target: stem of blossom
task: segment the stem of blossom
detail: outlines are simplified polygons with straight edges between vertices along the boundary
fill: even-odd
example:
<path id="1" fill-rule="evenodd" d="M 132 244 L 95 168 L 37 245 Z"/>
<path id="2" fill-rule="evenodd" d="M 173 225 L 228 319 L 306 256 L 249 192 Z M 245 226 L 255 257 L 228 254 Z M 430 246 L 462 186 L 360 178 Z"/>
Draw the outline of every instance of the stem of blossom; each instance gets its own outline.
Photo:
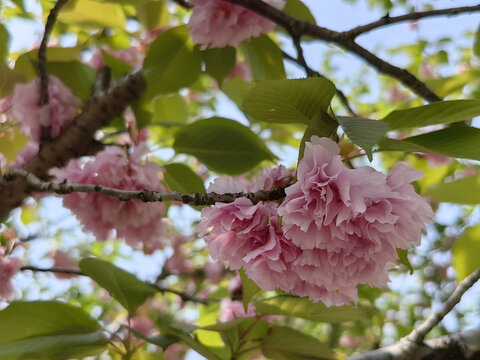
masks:
<path id="1" fill-rule="evenodd" d="M 452 294 L 439 310 L 434 312 L 419 326 L 406 337 L 410 342 L 417 344 L 421 344 L 426 336 L 434 327 L 438 325 L 443 318 L 448 314 L 461 299 L 464 293 L 474 285 L 480 278 L 480 268 L 479 268 L 460 282 Z"/>
<path id="2" fill-rule="evenodd" d="M 70 183 L 65 181 L 61 183 L 54 183 L 42 181 L 39 178 L 23 169 L 14 169 L 5 173 L 3 177 L 3 182 L 8 182 L 13 181 L 19 178 L 24 179 L 28 185 L 28 190 L 32 192 L 40 192 L 62 194 L 69 194 L 77 192 L 99 194 L 115 197 L 123 201 L 127 201 L 135 199 L 139 199 L 145 202 L 156 202 L 175 201 L 194 206 L 213 205 L 217 202 L 230 203 L 234 201 L 238 198 L 248 198 L 255 204 L 261 201 L 272 201 L 281 199 L 285 197 L 285 192 L 283 187 L 277 187 L 267 191 L 262 190 L 252 193 L 228 193 L 224 194 L 210 193 L 201 194 L 197 193 L 189 194 L 184 194 L 176 192 L 163 194 L 156 191 L 144 190 L 124 190 L 116 189 L 100 185 Z"/>
<path id="3" fill-rule="evenodd" d="M 46 68 L 47 59 L 46 54 L 48 42 L 50 36 L 57 18 L 60 10 L 65 4 L 68 0 L 58 0 L 53 7 L 48 15 L 43 36 L 38 52 L 38 66 L 40 77 L 40 96 L 39 105 L 42 106 L 49 102 L 48 85 L 48 74 Z"/>
<path id="4" fill-rule="evenodd" d="M 410 360 L 419 359 L 432 352 L 432 348 L 445 348 L 448 344 L 457 343 L 463 346 L 471 345 L 471 347 L 480 348 L 480 327 L 471 330 L 466 332 L 458 333 L 435 339 L 424 340 L 425 336 L 447 315 L 460 300 L 464 293 L 474 285 L 480 278 L 480 268 L 479 268 L 462 281 L 459 284 L 452 294 L 439 310 L 432 313 L 424 322 L 408 335 L 392 345 L 351 357 L 349 360 Z"/>
<path id="5" fill-rule="evenodd" d="M 159 286 L 159 285 L 148 282 L 144 282 L 159 292 L 164 293 L 170 293 L 174 294 L 178 296 L 183 300 L 197 303 L 206 304 L 213 301 L 218 301 L 218 299 L 201 299 L 180 291 L 172 289 Z M 67 274 L 73 274 L 81 276 L 86 276 L 83 272 L 79 270 L 60 268 L 40 268 L 33 266 L 24 266 L 19 270 L 23 271 L 28 270 L 35 272 L 47 272 Z"/>

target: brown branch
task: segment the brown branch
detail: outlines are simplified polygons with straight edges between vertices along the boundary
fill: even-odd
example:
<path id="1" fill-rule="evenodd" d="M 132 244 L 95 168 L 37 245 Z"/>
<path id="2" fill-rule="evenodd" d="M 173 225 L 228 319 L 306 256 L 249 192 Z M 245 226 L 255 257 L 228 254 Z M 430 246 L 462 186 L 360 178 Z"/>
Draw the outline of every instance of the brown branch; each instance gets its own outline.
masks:
<path id="1" fill-rule="evenodd" d="M 350 104 L 348 99 L 345 94 L 341 90 L 336 87 L 336 93 L 340 100 L 340 101 L 349 114 L 353 116 L 358 116 L 353 109 Z M 295 63 L 302 65 L 297 58 L 294 57 L 282 50 L 283 57 L 288 60 Z M 308 70 L 311 75 L 309 76 L 313 76 L 320 77 L 326 79 L 330 81 L 327 77 L 315 70 L 307 66 Z"/>
<path id="2" fill-rule="evenodd" d="M 183 292 L 173 289 L 162 287 L 158 285 L 148 282 L 143 282 L 150 286 L 159 292 L 164 293 L 170 293 L 174 294 L 178 296 L 183 300 L 197 303 L 208 304 L 209 301 L 218 301 L 218 299 L 201 299 Z M 24 271 L 29 270 L 33 272 L 46 272 L 66 274 L 72 274 L 82 276 L 87 276 L 80 270 L 69 269 L 63 268 L 41 268 L 33 266 L 24 266 L 19 270 Z"/>
<path id="3" fill-rule="evenodd" d="M 291 36 L 300 36 L 307 35 L 323 41 L 334 43 L 355 54 L 364 60 L 380 72 L 395 78 L 419 96 L 430 102 L 442 101 L 442 99 L 433 92 L 422 82 L 406 70 L 395 66 L 383 60 L 356 43 L 353 39 L 345 37 L 342 33 L 322 27 L 316 25 L 296 18 L 291 16 L 260 0 L 225 0 L 227 1 L 242 6 L 255 12 L 274 22 L 285 29 Z"/>
<path id="4" fill-rule="evenodd" d="M 480 5 L 473 6 L 457 7 L 451 8 L 410 13 L 401 16 L 391 17 L 387 14 L 387 15 L 378 20 L 364 25 L 358 26 L 350 30 L 341 33 L 342 36 L 353 39 L 362 34 L 381 27 L 401 22 L 417 20 L 430 17 L 443 16 L 450 16 L 480 11 Z"/>
<path id="5" fill-rule="evenodd" d="M 107 92 L 92 96 L 85 109 L 64 132 L 56 139 L 41 142 L 39 153 L 29 162 L 24 166 L 25 170 L 40 178 L 47 176 L 48 170 L 53 167 L 62 167 L 71 159 L 90 154 L 92 150 L 102 148 L 92 139 L 96 130 L 108 124 L 112 119 L 121 114 L 130 103 L 139 98 L 141 94 L 146 88 L 145 80 L 141 72 L 134 72 L 118 83 Z M 23 199 L 29 195 L 28 185 L 23 178 L 19 178 L 14 181 L 0 183 L 0 219 L 4 219 L 12 209 L 21 205 Z"/>
<path id="6" fill-rule="evenodd" d="M 282 199 L 286 196 L 283 187 L 277 187 L 267 191 L 261 190 L 254 193 L 228 193 L 224 194 L 210 193 L 201 194 L 197 193 L 189 194 L 184 194 L 176 192 L 168 193 L 161 193 L 156 191 L 144 190 L 121 190 L 100 185 L 86 184 L 79 184 L 66 182 L 58 183 L 47 182 L 41 180 L 33 174 L 23 169 L 14 169 L 6 172 L 3 177 L 3 181 L 7 183 L 19 179 L 24 180 L 28 186 L 28 191 L 35 192 L 53 193 L 62 195 L 80 192 L 85 193 L 100 194 L 115 197 L 122 201 L 127 201 L 135 199 L 139 199 L 145 202 L 156 202 L 175 201 L 194 206 L 213 205 L 218 202 L 226 203 L 230 203 L 234 201 L 238 198 L 248 198 L 255 204 L 261 201 L 270 201 Z"/>
<path id="7" fill-rule="evenodd" d="M 46 55 L 48 42 L 60 10 L 65 4 L 69 0 L 57 0 L 54 6 L 48 15 L 43 36 L 38 52 L 38 67 L 40 78 L 40 96 L 39 105 L 42 106 L 49 102 L 48 83 L 48 74 L 46 68 L 47 63 L 47 59 Z"/>
<path id="8" fill-rule="evenodd" d="M 462 281 L 457 287 L 449 298 L 438 311 L 432 313 L 424 322 L 408 335 L 393 345 L 378 349 L 349 358 L 349 360 L 412 360 L 419 359 L 426 355 L 432 353 L 435 348 L 445 348 L 449 344 L 456 343 L 480 348 L 480 327 L 467 332 L 454 334 L 445 337 L 434 339 L 424 341 L 425 336 L 447 315 L 460 300 L 464 293 L 474 285 L 480 278 L 480 268 L 479 268 Z"/>

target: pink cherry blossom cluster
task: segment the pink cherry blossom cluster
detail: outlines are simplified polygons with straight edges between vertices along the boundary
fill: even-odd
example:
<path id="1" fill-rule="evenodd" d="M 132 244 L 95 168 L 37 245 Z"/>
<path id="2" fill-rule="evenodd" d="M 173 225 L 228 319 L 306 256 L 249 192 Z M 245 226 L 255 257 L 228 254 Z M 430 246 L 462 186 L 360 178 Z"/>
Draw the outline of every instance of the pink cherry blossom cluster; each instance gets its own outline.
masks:
<path id="1" fill-rule="evenodd" d="M 48 105 L 39 106 L 40 94 L 40 79 L 37 78 L 26 84 L 17 84 L 12 95 L 4 99 L 0 100 L 0 112 L 6 115 L 7 120 L 19 122 L 23 133 L 31 137 L 25 148 L 18 153 L 16 163 L 11 165 L 11 167 L 21 167 L 38 153 L 39 146 L 42 135 L 46 134 L 53 139 L 59 136 L 75 118 L 82 103 L 62 81 L 50 74 L 48 87 L 49 99 Z"/>
<path id="2" fill-rule="evenodd" d="M 242 184 L 232 178 L 217 179 L 208 190 L 220 193 L 246 191 L 268 190 L 275 186 L 286 186 L 286 197 L 280 205 L 275 202 L 260 202 L 254 205 L 249 199 L 241 198 L 229 204 L 217 203 L 214 207 L 203 209 L 198 231 L 204 238 L 212 257 L 226 262 L 229 268 L 235 270 L 243 267 L 247 275 L 264 290 L 280 289 L 301 296 L 307 296 L 313 301 L 321 300 L 328 306 L 349 304 L 357 301 L 357 285 L 385 286 L 389 278 L 387 271 L 395 266 L 398 259 L 396 248 L 407 249 L 414 244 L 419 244 L 422 231 L 433 215 L 431 208 L 414 190 L 411 182 L 421 177 L 422 173 L 403 164 L 396 164 L 388 176 L 369 167 L 350 169 L 343 165 L 338 145 L 329 139 L 314 136 L 306 145 L 304 155 L 298 166 L 296 183 L 289 185 L 292 174 L 281 167 L 274 169 L 265 168 L 253 184 Z"/>
<path id="3" fill-rule="evenodd" d="M 19 272 L 22 265 L 21 261 L 16 258 L 12 258 L 7 255 L 4 247 L 0 245 L 0 299 L 7 300 L 12 300 L 15 296 L 15 292 L 12 279 L 15 274 Z"/>
<path id="4" fill-rule="evenodd" d="M 75 193 L 63 196 L 63 204 L 73 212 L 86 230 L 92 232 L 100 242 L 115 236 L 120 239 L 124 239 L 132 247 L 141 249 L 147 253 L 151 253 L 162 246 L 162 240 L 166 227 L 163 218 L 166 206 L 161 202 L 145 203 L 140 200 L 134 200 L 123 202 L 115 198 L 103 195 L 80 193 Z M 147 189 L 165 192 L 165 188 L 160 183 L 161 168 L 155 163 L 150 161 L 143 163 L 141 160 L 148 150 L 146 145 L 142 142 L 130 155 L 120 148 L 112 146 L 106 148 L 91 159 L 73 159 L 62 169 L 54 168 L 49 173 L 55 176 L 57 181 L 67 181 L 84 184 L 97 184 L 118 189 L 133 190 Z"/>
<path id="5" fill-rule="evenodd" d="M 221 0 L 191 0 L 193 7 L 193 11 L 188 26 L 191 31 L 191 35 L 194 42 L 202 45 L 201 49 L 204 50 L 208 48 L 220 48 L 228 46 L 236 47 L 245 40 L 265 34 L 273 30 L 275 24 L 269 20 L 241 6 L 237 5 Z M 285 0 L 265 0 L 266 3 L 279 9 L 283 8 L 285 4 Z"/>

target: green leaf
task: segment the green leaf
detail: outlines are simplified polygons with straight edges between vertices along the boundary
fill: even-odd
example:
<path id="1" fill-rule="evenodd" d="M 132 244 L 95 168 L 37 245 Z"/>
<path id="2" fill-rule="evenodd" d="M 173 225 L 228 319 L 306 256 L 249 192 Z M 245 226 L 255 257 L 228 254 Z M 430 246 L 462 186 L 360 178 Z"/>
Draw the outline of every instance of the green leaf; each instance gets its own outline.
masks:
<path id="1" fill-rule="evenodd" d="M 4 135 L 0 137 L 0 151 L 6 158 L 8 163 L 15 161 L 17 155 L 20 150 L 24 149 L 30 137 L 27 136 L 20 132 L 18 127 L 14 127 L 11 134 L 9 130 L 4 134 L 2 134 L 2 130 L 0 126 L 0 134 Z"/>
<path id="2" fill-rule="evenodd" d="M 242 43 L 241 47 L 244 53 L 246 62 L 249 66 L 254 80 L 278 80 L 285 79 L 286 75 L 283 63 L 283 57 L 282 52 L 276 43 L 270 39 L 266 34 Z"/>
<path id="3" fill-rule="evenodd" d="M 233 69 L 235 65 L 236 59 L 236 52 L 234 48 L 230 47 L 225 47 L 223 48 L 219 48 L 209 49 L 202 51 L 202 55 L 205 63 L 205 67 L 206 72 L 214 78 L 220 86 L 226 77 Z"/>
<path id="4" fill-rule="evenodd" d="M 312 360 L 338 359 L 333 351 L 317 339 L 292 328 L 275 325 L 273 325 L 266 336 L 262 338 L 261 347 L 263 354 L 270 359 L 287 360 L 307 359 Z"/>
<path id="5" fill-rule="evenodd" d="M 104 28 L 105 27 L 120 29 L 124 29 L 126 21 L 125 15 L 120 5 L 109 3 L 101 2 L 90 0 L 77 0 L 73 6 L 67 6 L 63 8 L 58 17 L 58 20 L 66 24 L 72 24 L 84 27 Z"/>
<path id="6" fill-rule="evenodd" d="M 156 290 L 143 282 L 137 279 L 134 275 L 123 270 L 106 261 L 94 258 L 86 258 L 81 261 L 79 265 L 83 273 L 96 281 L 99 285 L 108 290 L 112 297 L 116 299 L 131 314 L 151 296 L 155 294 Z"/>
<path id="7" fill-rule="evenodd" d="M 453 259 L 452 264 L 457 274 L 457 281 L 461 281 L 464 279 L 474 271 L 480 268 L 480 226 L 468 227 L 465 232 L 458 238 L 456 240 L 453 246 L 452 253 Z"/>
<path id="8" fill-rule="evenodd" d="M 414 270 L 408 258 L 408 250 L 401 249 L 397 248 L 397 252 L 399 260 L 397 261 L 406 267 L 410 272 L 410 274 L 413 274 L 413 270 Z"/>
<path id="9" fill-rule="evenodd" d="M 260 82 L 253 87 L 245 97 L 243 107 L 245 112 L 256 120 L 260 121 L 278 123 L 299 123 L 308 124 L 321 112 L 326 112 L 335 93 L 335 87 L 330 81 L 319 77 L 312 78 Z"/>
<path id="10" fill-rule="evenodd" d="M 355 320 L 359 318 L 362 315 L 360 310 L 353 306 L 329 307 L 325 306 L 322 302 L 313 303 L 307 298 L 301 298 L 288 295 L 282 295 L 271 298 L 257 301 L 254 302 L 257 312 L 263 315 L 279 315 L 290 316 L 321 322 L 327 322 L 332 323 Z"/>
<path id="11" fill-rule="evenodd" d="M 173 95 L 157 96 L 153 101 L 153 121 L 164 123 L 177 123 L 181 124 L 187 122 L 189 117 L 188 110 L 188 104 L 182 96 L 178 94 L 171 94 Z"/>
<path id="12" fill-rule="evenodd" d="M 111 69 L 115 79 L 119 79 L 126 75 L 127 74 L 131 73 L 133 69 L 133 67 L 121 60 L 111 55 L 107 52 L 105 50 L 101 50 L 101 53 L 104 60 L 105 66 L 109 67 Z"/>
<path id="13" fill-rule="evenodd" d="M 480 148 L 478 145 L 480 142 L 480 129 L 464 126 L 456 126 L 437 131 L 400 140 L 396 140 L 387 138 L 382 139 L 379 143 L 380 151 L 397 151 L 434 153 L 457 158 L 463 158 L 476 160 L 480 160 Z"/>
<path id="14" fill-rule="evenodd" d="M 101 352 L 106 348 L 106 338 L 99 324 L 80 308 L 68 304 L 51 301 L 36 301 L 34 302 L 14 302 L 0 313 L 0 359 L 10 360 L 23 359 L 60 359 L 81 358 Z"/>
<path id="15" fill-rule="evenodd" d="M 475 34 L 475 38 L 473 46 L 473 53 L 478 57 L 480 57 L 480 27 L 479 25 Z"/>
<path id="16" fill-rule="evenodd" d="M 0 98 L 6 97 L 8 95 L 13 92 L 14 88 L 17 83 L 25 80 L 24 76 L 20 73 L 16 71 L 10 69 L 8 66 L 0 64 Z"/>
<path id="17" fill-rule="evenodd" d="M 313 24 L 316 24 L 316 21 L 314 17 L 307 6 L 303 2 L 299 0 L 287 0 L 286 4 L 283 10 L 283 12 L 296 18 L 302 20 L 306 21 Z"/>
<path id="18" fill-rule="evenodd" d="M 405 110 L 397 110 L 392 112 L 385 117 L 383 121 L 388 124 L 389 130 L 412 128 L 438 124 L 445 124 L 469 120 L 476 116 L 480 115 L 480 100 L 453 100 L 451 101 L 443 101 L 430 104 Z"/>
<path id="19" fill-rule="evenodd" d="M 247 276 L 244 269 L 243 268 L 239 271 L 242 282 L 242 300 L 245 312 L 246 314 L 248 310 L 248 305 L 250 301 L 254 295 L 261 291 L 261 290 L 256 283 Z"/>
<path id="20" fill-rule="evenodd" d="M 439 202 L 445 202 L 472 205 L 480 204 L 480 175 L 474 175 L 476 176 L 471 176 L 458 180 L 445 183 L 439 184 L 430 188 L 427 192 L 427 196 Z"/>
<path id="21" fill-rule="evenodd" d="M 167 31 L 159 36 L 149 47 L 144 62 L 143 69 L 147 83 L 149 96 L 153 97 L 155 95 L 175 92 L 182 88 L 193 84 L 199 77 L 201 70 L 201 59 L 200 52 L 197 46 L 194 47 L 189 35 L 189 32 L 186 26 L 178 26 Z"/>
<path id="22" fill-rule="evenodd" d="M 47 63 L 47 69 L 48 73 L 57 76 L 64 84 L 70 88 L 75 95 L 85 102 L 91 96 L 91 90 L 96 78 L 96 72 L 89 66 L 77 61 L 70 62 L 51 62 Z"/>
<path id="23" fill-rule="evenodd" d="M 243 111 L 243 104 L 245 97 L 248 93 L 253 87 L 254 85 L 253 83 L 244 81 L 241 76 L 237 76 L 232 79 L 225 79 L 221 87 L 222 91 L 236 104 L 239 109 Z"/>
<path id="24" fill-rule="evenodd" d="M 168 11 L 165 0 L 161 0 L 159 1 L 152 1 L 144 2 L 140 4 L 136 5 L 137 15 L 140 22 L 147 30 L 152 30 L 167 25 Z"/>
<path id="25" fill-rule="evenodd" d="M 177 153 L 185 153 L 195 156 L 212 170 L 221 173 L 225 173 L 231 175 L 237 175 L 249 170 L 263 160 L 273 160 L 275 157 L 266 146 L 262 140 L 248 128 L 233 120 L 218 117 L 214 117 L 209 119 L 200 120 L 183 127 L 177 134 L 173 147 Z"/>
<path id="26" fill-rule="evenodd" d="M 337 118 L 346 135 L 356 144 L 365 150 L 370 161 L 372 161 L 372 147 L 384 136 L 387 131 L 387 125 L 382 121 L 353 117 L 337 116 Z"/>
<path id="27" fill-rule="evenodd" d="M 161 350 L 165 350 L 172 344 L 180 342 L 181 338 L 176 335 L 169 334 L 163 335 L 165 334 L 160 334 L 155 336 L 149 337 L 144 336 L 143 334 L 133 328 L 126 326 L 127 329 L 133 334 L 137 337 L 155 345 L 159 346 L 163 349 Z"/>
<path id="28" fill-rule="evenodd" d="M 0 64 L 2 65 L 6 64 L 9 52 L 10 40 L 10 36 L 7 29 L 6 28 L 3 24 L 0 24 Z"/>
<path id="29" fill-rule="evenodd" d="M 446 77 L 439 77 L 428 79 L 425 82 L 428 88 L 433 91 L 441 97 L 446 97 L 452 94 L 461 94 L 464 87 L 470 82 L 473 77 L 479 77 L 479 72 L 477 68 L 465 71 L 461 73 Z"/>
<path id="30" fill-rule="evenodd" d="M 307 127 L 305 131 L 300 144 L 299 151 L 298 162 L 303 158 L 305 147 L 305 142 L 310 142 L 312 136 L 316 135 L 320 137 L 325 137 L 330 138 L 335 132 L 339 124 L 333 119 L 325 112 L 321 112 L 317 114 Z"/>
<path id="31" fill-rule="evenodd" d="M 192 170 L 187 166 L 183 164 L 179 163 L 173 163 L 171 164 L 163 165 L 166 171 L 164 174 L 165 180 L 170 188 L 174 191 L 177 191 L 184 194 L 191 193 L 206 193 L 205 188 L 203 180 Z"/>

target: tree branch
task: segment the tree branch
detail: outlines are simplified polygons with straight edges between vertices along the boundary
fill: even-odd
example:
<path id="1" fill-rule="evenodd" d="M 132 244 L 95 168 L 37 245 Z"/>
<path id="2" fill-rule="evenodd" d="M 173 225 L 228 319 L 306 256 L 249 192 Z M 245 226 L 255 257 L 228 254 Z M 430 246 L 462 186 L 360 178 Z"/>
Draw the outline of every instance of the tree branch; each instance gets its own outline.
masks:
<path id="1" fill-rule="evenodd" d="M 228 193 L 224 194 L 210 193 L 200 194 L 196 193 L 192 194 L 183 194 L 176 192 L 163 194 L 156 191 L 144 190 L 124 190 L 116 189 L 100 185 L 86 184 L 79 184 L 66 182 L 58 183 L 47 182 L 41 180 L 33 174 L 28 172 L 23 169 L 14 169 L 6 172 L 3 177 L 3 182 L 9 182 L 21 179 L 25 181 L 28 191 L 37 192 L 54 193 L 63 195 L 77 192 L 99 194 L 115 197 L 122 201 L 127 201 L 135 199 L 139 199 L 145 202 L 155 202 L 176 201 L 195 206 L 209 205 L 213 205 L 217 202 L 230 203 L 234 201 L 238 198 L 248 198 L 255 204 L 261 201 L 269 201 L 282 199 L 286 196 L 283 188 L 277 187 L 267 191 L 261 190 L 254 193 Z"/>
<path id="2" fill-rule="evenodd" d="M 387 14 L 387 15 L 378 20 L 364 25 L 358 26 L 348 31 L 341 32 L 342 36 L 353 39 L 362 34 L 381 27 L 401 22 L 417 20 L 430 17 L 443 16 L 449 16 L 480 11 L 480 5 L 473 6 L 457 7 L 451 8 L 410 13 L 401 16 L 391 17 Z"/>
<path id="3" fill-rule="evenodd" d="M 205 299 L 201 299 L 180 291 L 173 289 L 162 287 L 156 284 L 148 282 L 143 282 L 150 286 L 159 292 L 164 293 L 170 293 L 174 294 L 178 296 L 183 300 L 197 303 L 208 304 L 209 300 Z M 77 270 L 61 268 L 41 268 L 33 266 L 24 266 L 19 270 L 24 271 L 29 270 L 35 272 L 46 272 L 66 274 L 72 274 L 82 276 L 87 276 L 81 270 Z M 216 301 L 218 299 L 209 299 L 212 301 Z"/>
<path id="4" fill-rule="evenodd" d="M 141 72 L 134 72 L 118 83 L 107 92 L 92 95 L 84 110 L 60 136 L 52 140 L 42 141 L 39 152 L 33 159 L 24 166 L 25 170 L 41 178 L 47 176 L 50 167 L 62 167 L 71 159 L 90 154 L 92 149 L 99 149 L 98 144 L 94 141 L 93 136 L 96 130 L 106 125 L 115 117 L 121 114 L 130 103 L 139 98 L 141 94 L 146 88 L 146 82 Z M 21 205 L 23 199 L 29 195 L 28 185 L 23 178 L 6 183 L 0 181 L 0 219 L 4 219 L 12 209 Z"/>
<path id="5" fill-rule="evenodd" d="M 47 59 L 46 54 L 48 42 L 50 36 L 54 26 L 60 10 L 65 4 L 68 0 L 58 0 L 53 7 L 48 15 L 43 36 L 38 52 L 38 67 L 40 78 L 40 96 L 39 105 L 42 106 L 49 102 L 48 83 L 48 74 L 46 69 Z"/>
<path id="6" fill-rule="evenodd" d="M 442 99 L 432 91 L 421 81 L 412 74 L 406 70 L 395 66 L 383 60 L 356 43 L 353 39 L 345 37 L 342 33 L 322 27 L 313 24 L 293 17 L 260 0 L 225 0 L 227 1 L 242 6 L 259 14 L 281 26 L 290 34 L 297 36 L 307 35 L 323 41 L 334 43 L 355 54 L 364 60 L 380 72 L 395 78 L 419 96 L 430 102 L 442 101 Z"/>
<path id="7" fill-rule="evenodd" d="M 393 345 L 378 349 L 349 358 L 349 360 L 411 360 L 420 359 L 424 356 L 432 353 L 435 348 L 444 348 L 453 343 L 463 344 L 466 346 L 472 346 L 480 348 L 480 327 L 467 332 L 454 334 L 439 338 L 423 341 L 425 337 L 453 308 L 460 300 L 464 293 L 474 285 L 480 278 L 480 268 L 479 268 L 462 281 L 457 287 L 449 298 L 443 305 L 441 309 L 433 313 L 418 327 L 408 335 Z"/>

